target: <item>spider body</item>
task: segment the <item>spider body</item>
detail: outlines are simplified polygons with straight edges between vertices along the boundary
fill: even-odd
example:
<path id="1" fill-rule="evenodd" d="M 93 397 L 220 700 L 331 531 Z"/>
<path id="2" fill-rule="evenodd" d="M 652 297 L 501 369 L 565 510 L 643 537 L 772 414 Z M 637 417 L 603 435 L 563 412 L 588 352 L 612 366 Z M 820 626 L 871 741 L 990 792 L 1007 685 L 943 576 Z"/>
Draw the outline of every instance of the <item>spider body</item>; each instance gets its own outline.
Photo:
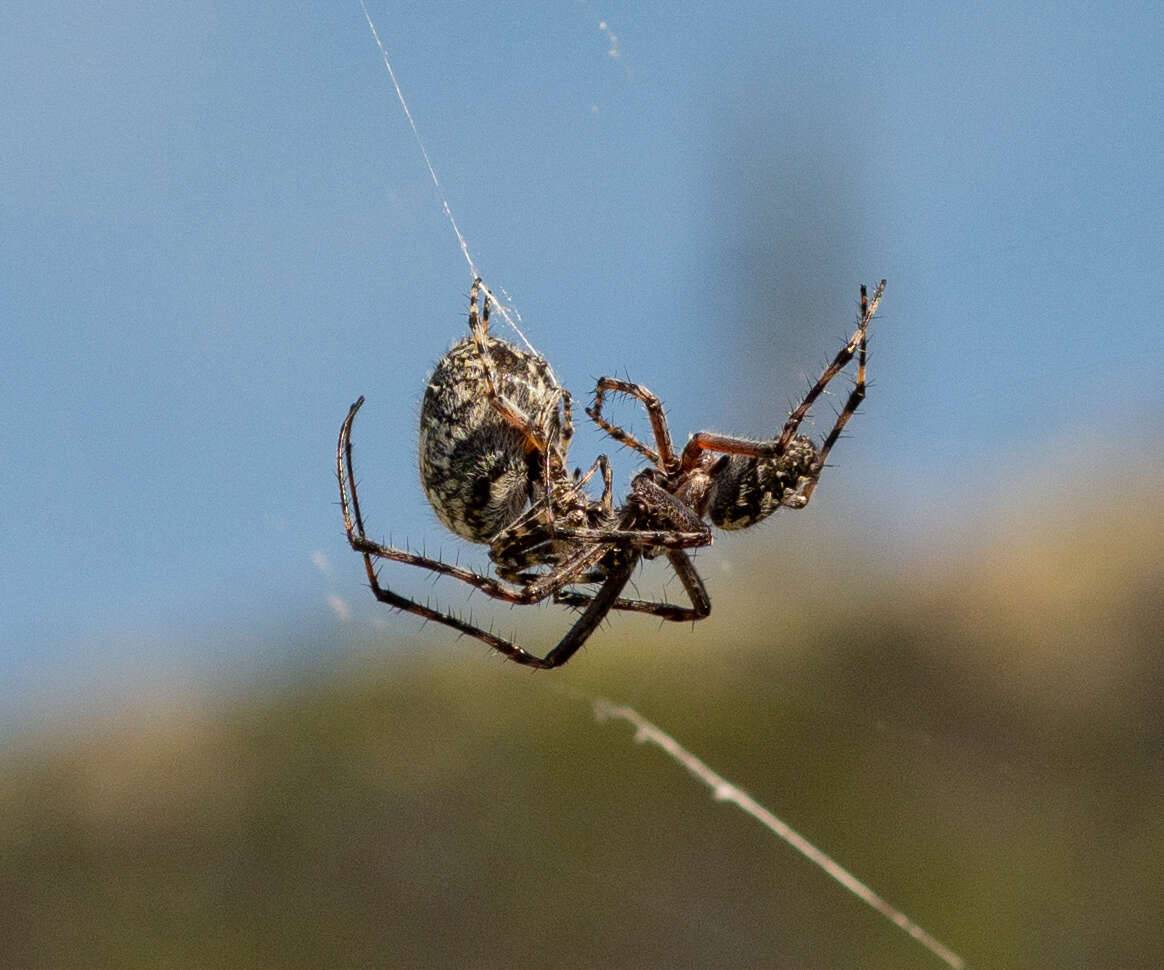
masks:
<path id="1" fill-rule="evenodd" d="M 437 364 L 428 383 L 421 410 L 419 436 L 419 468 L 423 490 L 442 524 L 454 533 L 473 542 L 486 543 L 515 520 L 532 501 L 543 482 L 546 449 L 559 461 L 569 437 L 569 423 L 560 416 L 565 395 L 548 364 L 541 358 L 487 334 L 488 313 L 481 331 L 458 342 Z M 510 420 L 490 402 L 490 369 L 495 391 L 526 417 L 534 435 Z"/>
<path id="2" fill-rule="evenodd" d="M 420 466 L 423 488 L 439 518 L 452 531 L 472 541 L 488 543 L 498 578 L 368 540 L 354 483 L 350 429 L 364 398 L 351 406 L 340 430 L 336 463 L 347 541 L 363 558 L 372 591 L 379 601 L 474 636 L 518 663 L 541 669 L 555 668 L 569 660 L 612 609 L 647 613 L 671 621 L 696 620 L 710 615 L 711 600 L 686 550 L 711 544 L 711 524 L 729 530 L 752 526 L 782 507 L 799 508 L 808 503 L 833 445 L 865 396 L 866 331 L 882 296 L 884 280 L 869 301 L 862 286 L 859 327 L 789 417 L 777 437 L 759 442 L 701 431 L 691 437 L 680 454 L 674 451 L 661 401 L 643 385 L 600 377 L 588 416 L 611 437 L 641 454 L 650 464 L 632 478 L 630 491 L 621 507 L 613 507 L 611 473 L 606 456 L 599 456 L 585 474 L 565 471 L 572 430 L 569 393 L 560 386 L 546 362 L 488 334 L 488 291 L 480 319 L 477 312 L 478 279 L 470 294 L 469 335 L 441 359 L 430 380 L 421 413 Z M 548 599 L 583 610 L 561 641 L 543 658 L 454 615 L 407 598 L 381 585 L 373 560 L 401 562 L 457 579 L 498 600 L 525 605 Z M 797 430 L 814 402 L 854 355 L 859 359 L 856 383 L 834 425 L 819 447 Z M 622 598 L 621 594 L 639 561 L 666 556 L 692 605 Z M 631 396 L 643 403 L 653 428 L 654 448 L 606 419 L 601 411 L 607 392 Z M 584 488 L 597 471 L 604 481 L 601 499 L 593 499 Z"/>
<path id="3" fill-rule="evenodd" d="M 699 517 L 726 531 L 743 529 L 764 520 L 781 507 L 799 508 L 804 504 L 797 492 L 810 480 L 820 455 L 811 439 L 803 435 L 795 435 L 781 454 L 766 456 L 701 452 L 696 466 L 669 474 L 661 467 L 648 468 L 638 473 L 643 479 L 652 481 Z M 597 418 L 610 434 L 627 435 L 622 430 Z M 760 442 L 748 443 L 739 438 L 740 444 L 753 444 L 761 455 L 772 447 Z M 644 388 L 639 389 L 645 394 L 651 394 Z"/>
<path id="4" fill-rule="evenodd" d="M 818 451 L 808 436 L 798 435 L 791 439 L 784 453 L 778 457 L 760 458 L 738 455 L 720 456 L 709 471 L 711 484 L 707 494 L 706 516 L 716 527 L 726 530 L 742 529 L 760 522 L 781 507 L 798 507 L 796 496 L 800 487 L 808 481 L 818 460 Z"/>

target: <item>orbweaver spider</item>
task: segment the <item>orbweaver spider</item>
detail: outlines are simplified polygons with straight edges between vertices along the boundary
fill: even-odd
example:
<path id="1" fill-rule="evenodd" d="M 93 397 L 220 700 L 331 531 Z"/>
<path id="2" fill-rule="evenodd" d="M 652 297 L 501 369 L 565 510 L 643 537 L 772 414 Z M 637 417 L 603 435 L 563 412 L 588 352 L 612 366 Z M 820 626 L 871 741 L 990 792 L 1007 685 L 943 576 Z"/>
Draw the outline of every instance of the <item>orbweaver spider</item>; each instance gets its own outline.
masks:
<path id="1" fill-rule="evenodd" d="M 367 538 L 354 480 L 350 429 L 364 397 L 354 402 L 341 427 L 337 452 L 337 473 L 343 517 L 349 544 L 363 555 L 372 592 L 379 601 L 474 636 L 515 661 L 538 669 L 560 666 L 576 652 L 619 599 L 638 559 L 626 552 L 638 548 L 681 548 L 710 544 L 710 531 L 699 520 L 690 521 L 691 531 L 675 530 L 669 517 L 653 513 L 652 499 L 665 504 L 673 501 L 651 482 L 641 488 L 643 495 L 617 510 L 613 508 L 611 472 L 606 456 L 599 456 L 586 474 L 566 472 L 567 449 L 573 432 L 569 393 L 559 385 L 546 361 L 488 333 L 489 295 L 486 289 L 482 315 L 478 315 L 479 278 L 470 292 L 469 336 L 458 343 L 438 362 L 427 387 L 420 416 L 419 454 L 422 485 L 438 517 L 451 531 L 471 541 L 487 543 L 499 580 L 422 555 L 380 544 Z M 466 582 L 493 598 L 522 605 L 540 602 L 574 584 L 602 584 L 587 608 L 555 648 L 544 659 L 461 618 L 400 595 L 380 584 L 372 559 L 385 559 L 417 566 Z M 601 500 L 593 500 L 584 488 L 597 472 L 604 480 Z M 666 531 L 653 527 L 652 522 L 666 521 Z"/>
<path id="2" fill-rule="evenodd" d="M 450 530 L 470 540 L 487 543 L 499 579 L 367 539 L 354 481 L 350 428 L 364 397 L 354 402 L 340 428 L 336 466 L 347 541 L 363 557 L 372 592 L 379 601 L 478 638 L 512 660 L 541 670 L 561 666 L 578 650 L 612 609 L 644 612 L 672 621 L 701 619 L 711 612 L 710 598 L 685 549 L 710 545 L 713 538 L 704 518 L 723 529 L 742 528 L 764 519 L 780 506 L 799 508 L 808 503 L 830 450 L 864 396 L 867 328 L 882 297 L 883 280 L 870 301 L 861 287 L 861 319 L 856 331 L 791 415 L 777 438 L 758 442 L 700 431 L 676 456 L 660 401 L 646 387 L 610 378 L 600 378 L 588 415 L 611 437 L 643 455 L 652 465 L 634 475 L 625 503 L 614 509 L 609 461 L 601 454 L 585 474 L 566 472 L 566 458 L 573 429 L 569 395 L 543 359 L 488 334 L 489 292 L 478 317 L 479 278 L 470 292 L 469 335 L 437 362 L 420 411 L 420 468 L 423 487 L 439 518 Z M 373 558 L 401 562 L 456 578 L 501 601 L 525 605 L 546 600 L 584 608 L 582 614 L 544 659 L 461 618 L 397 594 L 379 583 Z M 813 403 L 855 354 L 859 360 L 856 384 L 834 426 L 819 449 L 796 431 Z M 691 601 L 690 607 L 620 597 L 639 560 L 666 555 Z M 643 403 L 652 424 L 654 450 L 601 415 L 605 393 L 632 395 Z M 596 472 L 603 477 L 602 497 L 595 501 L 584 489 Z M 598 585 L 593 595 L 572 587 Z"/>

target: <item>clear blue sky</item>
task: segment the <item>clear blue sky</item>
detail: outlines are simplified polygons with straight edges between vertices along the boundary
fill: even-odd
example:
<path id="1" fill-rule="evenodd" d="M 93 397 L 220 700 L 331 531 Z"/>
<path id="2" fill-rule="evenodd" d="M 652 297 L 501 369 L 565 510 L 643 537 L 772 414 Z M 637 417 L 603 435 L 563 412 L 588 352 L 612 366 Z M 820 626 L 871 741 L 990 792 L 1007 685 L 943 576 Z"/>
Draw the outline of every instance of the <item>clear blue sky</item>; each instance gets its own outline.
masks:
<path id="1" fill-rule="evenodd" d="M 852 326 L 858 282 L 890 279 L 872 347 L 875 388 L 821 500 L 890 537 L 954 520 L 1043 462 L 1076 470 L 1064 487 L 1118 501 L 1122 463 L 1160 465 L 1159 283 L 1164 273 L 1164 107 L 1159 50 L 1164 14 L 1160 4 L 933 4 L 614 3 L 410 4 L 369 3 L 461 229 L 487 282 L 510 293 L 533 341 L 580 398 L 601 373 L 628 373 L 665 397 L 677 436 L 702 428 L 765 435 Z M 415 420 L 427 368 L 463 330 L 469 273 L 357 3 L 9 5 L 0 16 L 0 386 L 3 462 L 0 708 L 119 671 L 255 661 L 274 629 L 331 631 L 375 612 L 341 534 L 332 473 L 335 432 L 349 402 L 367 394 L 355 441 L 376 533 L 457 551 L 428 510 L 415 478 Z M 579 464 L 610 443 L 580 436 Z"/>

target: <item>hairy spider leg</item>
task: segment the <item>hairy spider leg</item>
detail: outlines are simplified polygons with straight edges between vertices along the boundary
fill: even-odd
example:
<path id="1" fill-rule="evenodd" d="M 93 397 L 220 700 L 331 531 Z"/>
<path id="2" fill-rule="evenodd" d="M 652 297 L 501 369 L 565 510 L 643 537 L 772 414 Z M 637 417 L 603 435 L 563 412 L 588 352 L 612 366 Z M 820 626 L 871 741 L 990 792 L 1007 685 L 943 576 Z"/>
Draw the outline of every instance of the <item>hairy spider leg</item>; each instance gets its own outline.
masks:
<path id="1" fill-rule="evenodd" d="M 561 453 L 564 459 L 568 454 L 574 431 L 572 405 L 572 397 L 567 389 L 561 388 L 561 399 L 562 417 L 559 435 Z"/>
<path id="2" fill-rule="evenodd" d="M 614 439 L 640 453 L 667 474 L 689 470 L 697 466 L 703 451 L 759 458 L 778 457 L 783 454 L 809 410 L 831 381 L 857 353 L 859 361 L 857 383 L 838 421 L 822 445 L 821 464 L 864 396 L 867 329 L 882 297 L 886 282 L 882 279 L 870 301 L 865 285 L 861 286 L 860 320 L 857 330 L 824 371 L 799 405 L 789 416 L 778 438 L 763 442 L 700 431 L 688 441 L 680 458 L 676 459 L 663 407 L 658 397 L 643 385 L 604 376 L 598 380 L 592 405 L 586 409 L 587 415 Z M 631 433 L 605 419 L 601 413 L 606 391 L 613 391 L 635 397 L 642 402 L 648 413 L 658 450 L 652 450 Z"/>
<path id="3" fill-rule="evenodd" d="M 778 457 L 781 451 L 777 440 L 762 442 L 708 432 L 698 432 L 691 437 L 680 457 L 676 457 L 660 399 L 644 385 L 602 376 L 598 382 L 593 405 L 585 410 L 587 415 L 615 440 L 639 452 L 666 474 L 671 475 L 696 467 L 703 451 L 754 457 Z M 648 413 L 659 451 L 652 450 L 624 429 L 607 421 L 601 414 L 605 391 L 614 391 L 632 396 L 641 401 Z"/>
<path id="4" fill-rule="evenodd" d="M 554 509 L 560 503 L 569 509 L 583 509 L 593 504 L 583 489 L 596 472 L 601 469 L 604 485 L 599 506 L 605 514 L 613 515 L 613 478 L 606 456 L 600 455 L 584 475 L 577 469 L 574 478 L 555 483 L 550 477 L 551 469 L 547 460 L 543 470 L 547 482 L 544 498 L 524 511 L 519 518 L 496 534 L 490 542 L 491 557 L 499 574 L 508 581 L 524 584 L 532 582 L 537 574 L 520 571 L 526 567 L 551 565 L 562 559 L 553 548 L 558 539 L 571 537 L 557 527 Z"/>
<path id="5" fill-rule="evenodd" d="M 542 601 L 557 588 L 573 580 L 562 577 L 576 575 L 594 566 L 608 551 L 602 546 L 596 546 L 574 556 L 559 570 L 517 590 L 510 590 L 503 584 L 467 569 L 424 556 L 376 543 L 366 537 L 354 476 L 352 457 L 351 428 L 354 417 L 364 400 L 362 396 L 351 408 L 341 430 L 339 453 L 337 463 L 345 527 L 350 543 L 357 551 L 379 558 L 421 566 L 438 574 L 450 576 L 474 586 L 492 597 L 517 605 L 528 605 Z M 586 533 L 601 530 L 577 530 Z M 348 514 L 349 503 L 352 515 Z"/>
<path id="6" fill-rule="evenodd" d="M 613 478 L 609 461 L 606 455 L 600 454 L 587 472 L 583 475 L 576 474 L 574 485 L 576 493 L 586 485 L 596 471 L 600 470 L 603 478 L 603 492 L 600 500 L 602 505 L 609 510 L 613 510 Z"/>
<path id="7" fill-rule="evenodd" d="M 652 559 L 648 552 L 653 549 L 681 549 L 702 547 L 712 544 L 712 534 L 709 526 L 686 505 L 641 472 L 632 482 L 632 490 L 627 504 L 621 507 L 619 524 L 614 527 L 589 528 L 585 527 L 558 529 L 555 534 L 560 537 L 580 540 L 590 543 L 612 545 L 635 549 Z M 665 528 L 644 528 L 643 523 L 661 523 Z"/>
<path id="8" fill-rule="evenodd" d="M 868 327 L 882 297 L 886 282 L 882 279 L 870 301 L 864 284 L 860 289 L 860 320 L 857 330 L 819 378 L 800 405 L 790 415 L 779 438 L 760 442 L 702 431 L 692 437 L 676 462 L 663 408 L 657 396 L 643 386 L 611 378 L 599 378 L 592 407 L 586 409 L 589 417 L 613 438 L 639 452 L 674 481 L 674 475 L 690 472 L 700 465 L 705 452 L 769 459 L 782 456 L 809 410 L 831 380 L 857 355 L 858 371 L 854 387 L 837 420 L 821 446 L 808 477 L 794 495 L 783 504 L 802 508 L 809 500 L 825 464 L 825 460 L 849 419 L 864 399 Z M 693 604 L 691 608 L 640 600 L 618 599 L 611 608 L 649 613 L 667 619 L 700 619 L 710 612 L 710 599 L 689 557 L 675 544 L 660 543 Z M 602 418 L 603 395 L 609 390 L 635 397 L 646 407 L 659 451 L 655 452 L 630 433 Z M 563 590 L 555 594 L 555 601 L 579 607 L 591 598 L 574 590 Z M 693 519 L 698 517 L 665 489 L 655 486 L 677 509 L 681 508 Z M 667 518 L 673 510 L 662 511 L 656 503 L 651 515 Z"/>
<path id="9" fill-rule="evenodd" d="M 711 611 L 710 597 L 688 554 L 682 550 L 675 549 L 667 551 L 667 558 L 692 603 L 690 608 L 671 603 L 618 597 L 611 604 L 611 609 L 643 613 L 654 616 L 666 621 L 683 622 L 693 622 L 707 617 Z M 568 588 L 554 594 L 554 602 L 577 607 L 582 606 L 592 601 L 594 597 Z"/>
<path id="10" fill-rule="evenodd" d="M 860 319 L 857 329 L 847 343 L 838 353 L 831 364 L 826 368 L 800 404 L 789 416 L 782 430 L 779 440 L 785 448 L 810 408 L 828 384 L 851 360 L 855 352 L 859 352 L 859 363 L 857 383 L 860 393 L 853 404 L 854 410 L 864 396 L 867 333 L 869 325 L 881 301 L 886 284 L 883 278 L 877 287 L 871 300 L 867 298 L 866 286 L 862 285 L 860 289 Z M 836 439 L 830 431 L 829 449 Z M 846 422 L 852 412 L 844 413 Z M 834 428 L 838 436 L 840 429 Z M 851 394 L 850 403 L 855 400 Z"/>
<path id="11" fill-rule="evenodd" d="M 600 377 L 597 383 L 592 405 L 586 409 L 587 415 L 611 437 L 641 454 L 667 474 L 671 474 L 678 470 L 679 463 L 674 450 L 662 403 L 656 395 L 643 386 L 630 382 L 608 377 Z M 601 414 L 604 398 L 606 391 L 613 391 L 637 398 L 644 406 L 648 414 L 658 451 L 652 450 L 631 433 L 607 421 Z"/>
<path id="12" fill-rule="evenodd" d="M 872 301 L 868 299 L 866 285 L 860 287 L 860 303 L 861 323 L 859 329 L 861 335 L 858 352 L 858 368 L 854 385 L 846 402 L 835 423 L 818 451 L 815 472 L 800 490 L 799 494 L 804 503 L 808 502 L 823 470 L 828 455 L 839 438 L 845 426 L 865 398 L 866 387 L 867 329 L 881 299 L 886 283 L 883 279 L 875 290 Z"/>
<path id="13" fill-rule="evenodd" d="M 510 590 L 497 581 L 458 566 L 373 542 L 367 539 L 356 487 L 352 454 L 351 429 L 354 417 L 364 402 L 362 395 L 351 407 L 341 427 L 337 450 L 337 474 L 344 525 L 349 543 L 354 550 L 362 554 L 371 589 L 376 599 L 390 606 L 441 624 L 478 639 L 517 663 L 539 669 L 549 669 L 563 665 L 583 644 L 607 614 L 630 578 L 637 556 L 630 556 L 626 562 L 615 562 L 605 570 L 605 581 L 587 608 L 558 644 L 543 659 L 530 653 L 511 641 L 497 636 L 471 623 L 396 593 L 381 585 L 373 561 L 373 557 L 421 567 L 462 581 L 497 599 L 516 604 L 536 603 L 592 571 L 610 551 L 606 545 L 589 546 L 559 569 L 519 590 Z"/>
<path id="14" fill-rule="evenodd" d="M 552 524 L 554 516 L 554 505 L 551 494 L 552 484 L 560 474 L 564 472 L 569 445 L 573 435 L 571 396 L 565 388 L 559 388 L 559 396 L 553 405 L 554 409 L 561 408 L 562 416 L 559 427 L 559 440 L 556 447 L 552 446 L 548 436 L 543 430 L 550 427 L 548 408 L 533 421 L 518 406 L 499 391 L 495 377 L 495 370 L 487 342 L 490 316 L 490 293 L 478 276 L 474 281 L 470 293 L 469 328 L 481 361 L 487 396 L 498 415 L 524 435 L 526 451 L 536 451 L 542 456 L 544 471 L 543 480 L 546 500 L 543 509 L 547 521 Z M 481 311 L 478 315 L 478 298 L 482 290 Z"/>
<path id="15" fill-rule="evenodd" d="M 685 447 L 681 459 L 682 470 L 686 471 L 698 466 L 703 451 L 760 458 L 778 457 L 783 454 L 811 407 L 836 375 L 857 355 L 859 360 L 857 382 L 846 404 L 822 447 L 808 486 L 799 493 L 798 505 L 806 504 L 824 463 L 823 458 L 832 448 L 846 423 L 864 398 L 867 330 L 881 300 L 886 283 L 883 279 L 874 292 L 872 299 L 868 299 L 865 286 L 861 286 L 861 315 L 858 327 L 846 344 L 826 368 L 802 401 L 790 414 L 778 438 L 761 442 L 704 432 L 694 434 Z"/>

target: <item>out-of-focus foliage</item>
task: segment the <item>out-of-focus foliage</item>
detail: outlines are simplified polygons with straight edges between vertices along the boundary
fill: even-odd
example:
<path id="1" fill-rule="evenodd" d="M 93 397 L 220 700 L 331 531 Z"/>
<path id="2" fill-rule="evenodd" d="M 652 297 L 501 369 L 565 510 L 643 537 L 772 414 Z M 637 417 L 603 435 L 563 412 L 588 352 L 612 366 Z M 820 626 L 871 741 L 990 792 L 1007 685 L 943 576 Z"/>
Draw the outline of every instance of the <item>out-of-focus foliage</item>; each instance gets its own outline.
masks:
<path id="1" fill-rule="evenodd" d="M 698 628 L 661 629 L 619 616 L 563 674 L 529 674 L 464 641 L 435 654 L 363 644 L 364 661 L 309 684 L 161 713 L 129 715 L 50 739 L 27 739 L 4 759 L 0 776 L 0 965 L 7 967 L 677 967 L 938 967 L 936 959 L 735 810 L 719 804 L 656 749 L 635 746 L 625 724 L 595 724 L 587 704 L 558 687 L 629 702 L 801 831 L 970 962 L 982 967 L 1164 966 L 1160 924 L 1164 830 L 1161 492 L 1157 489 L 1106 506 L 1013 518 L 964 560 L 839 569 L 836 547 L 795 585 L 784 566 L 736 564 L 732 581 L 712 573 L 717 613 Z"/>

